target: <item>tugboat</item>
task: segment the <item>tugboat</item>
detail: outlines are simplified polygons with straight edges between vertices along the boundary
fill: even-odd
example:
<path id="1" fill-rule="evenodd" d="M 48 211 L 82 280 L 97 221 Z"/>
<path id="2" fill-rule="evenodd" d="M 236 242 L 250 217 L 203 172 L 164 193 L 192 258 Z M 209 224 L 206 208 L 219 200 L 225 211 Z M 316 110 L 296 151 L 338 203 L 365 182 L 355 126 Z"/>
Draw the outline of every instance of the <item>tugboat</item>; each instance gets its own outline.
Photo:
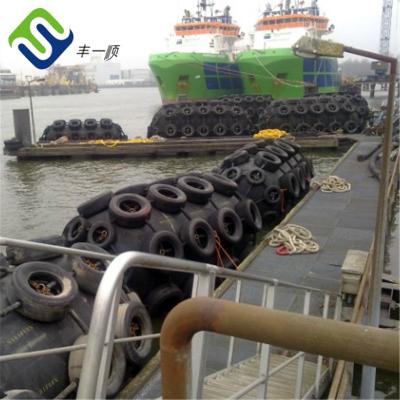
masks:
<path id="1" fill-rule="evenodd" d="M 214 3 L 210 3 L 205 0 L 199 0 L 197 6 L 197 11 L 194 16 L 189 10 L 185 10 L 182 20 L 175 25 L 175 33 L 168 38 L 167 52 L 150 56 L 149 65 L 156 78 L 163 102 L 168 103 L 191 100 L 196 98 L 203 99 L 217 98 L 222 95 L 238 93 L 242 93 L 243 85 L 238 64 L 233 61 L 235 42 L 240 39 L 240 27 L 233 22 L 229 6 L 225 7 L 223 12 L 214 9 Z"/>
<path id="2" fill-rule="evenodd" d="M 270 94 L 274 99 L 281 98 L 298 98 L 308 94 L 338 92 L 340 84 L 340 78 L 338 74 L 338 65 L 336 59 L 324 57 L 320 58 L 301 58 L 293 54 L 292 46 L 303 36 L 310 36 L 318 39 L 333 32 L 335 25 L 328 25 L 328 18 L 321 16 L 316 0 L 312 0 L 307 7 L 304 1 L 297 1 L 291 7 L 291 0 L 286 0 L 284 9 L 282 3 L 273 9 L 269 2 L 262 16 L 256 23 L 252 49 L 243 51 L 237 55 L 237 59 L 244 83 L 244 91 L 246 95 L 261 94 Z"/>

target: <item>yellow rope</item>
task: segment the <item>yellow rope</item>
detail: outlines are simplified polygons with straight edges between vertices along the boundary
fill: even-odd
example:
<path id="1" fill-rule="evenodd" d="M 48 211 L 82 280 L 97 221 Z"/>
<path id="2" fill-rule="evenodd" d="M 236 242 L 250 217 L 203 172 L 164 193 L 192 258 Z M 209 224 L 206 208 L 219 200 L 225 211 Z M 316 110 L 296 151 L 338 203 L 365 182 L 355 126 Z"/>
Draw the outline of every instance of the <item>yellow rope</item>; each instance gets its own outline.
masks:
<path id="1" fill-rule="evenodd" d="M 288 133 L 285 131 L 277 129 L 264 129 L 266 130 L 262 130 L 257 133 L 253 135 L 253 138 L 260 139 L 272 139 L 279 138 L 283 137 L 288 136 Z"/>

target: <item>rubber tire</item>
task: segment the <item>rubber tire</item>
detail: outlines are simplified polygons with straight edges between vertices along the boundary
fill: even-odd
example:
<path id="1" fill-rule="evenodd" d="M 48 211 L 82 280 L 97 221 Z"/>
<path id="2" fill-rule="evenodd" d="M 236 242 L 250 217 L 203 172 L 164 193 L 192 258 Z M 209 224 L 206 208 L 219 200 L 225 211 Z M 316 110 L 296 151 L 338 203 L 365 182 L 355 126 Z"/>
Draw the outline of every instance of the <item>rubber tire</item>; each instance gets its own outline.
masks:
<path id="1" fill-rule="evenodd" d="M 98 124 L 96 119 L 89 118 L 91 119 L 85 119 L 84 124 L 85 129 L 90 130 L 96 130 L 98 125 Z"/>
<path id="2" fill-rule="evenodd" d="M 75 274 L 75 278 L 77 282 L 80 289 L 88 293 L 95 295 L 102 278 L 103 278 L 105 270 L 109 267 L 110 261 L 106 260 L 94 260 L 99 263 L 104 271 L 101 271 L 91 268 L 83 259 L 87 257 L 75 256 L 70 256 L 70 263 L 72 264 L 72 268 Z M 81 243 L 75 243 L 71 248 L 96 252 L 104 254 L 110 254 L 102 248 L 94 244 L 90 243 L 83 242 Z"/>
<path id="3" fill-rule="evenodd" d="M 113 191 L 106 191 L 88 200 L 81 204 L 77 207 L 78 213 L 83 217 L 88 218 L 108 208 L 111 199 L 113 195 Z"/>
<path id="4" fill-rule="evenodd" d="M 148 249 L 148 253 L 155 254 L 163 256 L 172 257 L 182 259 L 184 258 L 184 252 L 183 245 L 179 238 L 175 233 L 167 231 L 157 231 L 152 237 L 149 242 Z M 171 247 L 173 251 L 173 254 L 164 253 L 160 251 L 160 247 L 163 242 L 168 242 Z"/>
<path id="5" fill-rule="evenodd" d="M 142 196 L 146 196 L 147 194 L 148 189 L 149 185 L 147 184 L 134 184 L 136 185 L 131 185 L 124 187 L 120 189 L 115 192 L 115 195 L 123 194 L 127 193 L 138 194 Z"/>
<path id="6" fill-rule="evenodd" d="M 165 136 L 169 138 L 174 138 L 178 136 L 177 132 L 177 128 L 175 124 L 170 123 L 166 125 L 164 131 Z"/>
<path id="7" fill-rule="evenodd" d="M 114 196 L 111 200 L 109 206 L 109 213 L 112 220 L 117 224 L 123 227 L 141 227 L 145 224 L 151 213 L 152 207 L 150 203 L 145 197 L 135 194 L 131 194 L 127 193 Z M 124 202 L 129 202 L 133 203 L 135 207 L 138 207 L 138 210 L 132 212 L 123 210 L 121 207 Z"/>
<path id="8" fill-rule="evenodd" d="M 62 234 L 65 239 L 66 245 L 69 246 L 77 242 L 81 242 L 86 240 L 88 231 L 90 224 L 86 219 L 79 216 L 76 216 L 69 221 L 65 227 Z"/>
<path id="9" fill-rule="evenodd" d="M 279 148 L 286 152 L 290 157 L 298 152 L 298 149 L 294 147 L 288 142 L 284 140 L 279 140 L 279 139 L 274 141 L 274 146 Z"/>
<path id="10" fill-rule="evenodd" d="M 182 225 L 180 235 L 184 243 L 195 255 L 201 259 L 205 259 L 213 255 L 215 251 L 215 240 L 212 228 L 207 221 L 201 218 L 193 218 L 188 224 Z M 206 236 L 206 242 L 204 245 L 199 243 L 197 237 L 196 237 L 199 233 L 198 229 L 202 229 L 200 233 Z"/>
<path id="11" fill-rule="evenodd" d="M 217 123 L 213 128 L 213 130 L 212 130 L 215 136 L 220 137 L 224 136 L 227 132 L 227 128 L 226 125 L 220 122 L 221 123 Z"/>
<path id="12" fill-rule="evenodd" d="M 187 124 L 183 126 L 181 130 L 184 137 L 193 137 L 195 134 L 195 129 L 192 125 L 188 124 Z"/>
<path id="13" fill-rule="evenodd" d="M 102 118 L 99 123 L 101 128 L 108 130 L 112 128 L 113 124 L 112 120 L 108 118 Z"/>
<path id="14" fill-rule="evenodd" d="M 290 157 L 288 153 L 280 147 L 276 146 L 273 144 L 274 145 L 269 145 L 265 147 L 265 151 L 267 151 L 271 153 L 276 155 L 278 157 L 283 161 L 285 161 Z"/>
<path id="15" fill-rule="evenodd" d="M 152 334 L 153 332 L 151 319 L 148 312 L 141 301 L 132 300 L 128 303 L 123 303 L 118 306 L 117 317 L 115 328 L 115 336 L 118 338 L 123 338 L 133 336 L 131 330 L 131 325 L 134 319 L 136 319 L 135 323 L 139 322 L 141 326 L 140 332 L 140 336 Z M 149 339 L 138 342 L 124 343 L 122 346 L 127 359 L 136 366 L 143 366 L 149 359 L 152 352 L 152 340 Z"/>
<path id="16" fill-rule="evenodd" d="M 66 121 L 64 120 L 55 120 L 51 126 L 54 130 L 59 131 L 61 131 L 65 129 L 67 125 Z"/>
<path id="17" fill-rule="evenodd" d="M 183 191 L 186 195 L 188 201 L 198 204 L 207 204 L 214 191 L 214 188 L 210 182 L 201 178 L 194 176 L 183 176 L 178 179 L 177 183 L 177 187 Z"/>
<path id="18" fill-rule="evenodd" d="M 111 360 L 110 372 L 106 392 L 106 397 L 114 397 L 118 392 L 123 382 L 126 369 L 126 360 L 122 346 L 117 344 L 113 346 L 113 350 Z M 79 350 L 75 350 L 70 352 L 68 360 L 68 374 L 70 382 L 80 379 L 81 371 L 85 352 L 84 348 Z M 88 335 L 82 335 L 75 340 L 74 345 L 82 344 L 86 344 L 88 339 Z"/>
<path id="19" fill-rule="evenodd" d="M 204 124 L 197 126 L 196 133 L 201 137 L 208 137 L 210 133 L 210 129 L 209 129 L 208 125 Z"/>
<path id="20" fill-rule="evenodd" d="M 173 308 L 178 303 L 183 300 L 183 293 L 176 285 L 172 283 L 167 283 L 159 286 L 153 289 L 146 297 L 144 303 L 151 317 L 158 316 L 163 314 Z"/>
<path id="21" fill-rule="evenodd" d="M 114 225 L 105 220 L 102 221 L 99 221 L 93 224 L 90 228 L 87 235 L 87 242 L 98 246 L 102 248 L 106 248 L 110 246 L 114 242 L 116 237 Z M 97 239 L 98 235 L 97 236 L 99 228 L 106 233 L 104 240 L 100 241 Z"/>
<path id="22" fill-rule="evenodd" d="M 289 172 L 287 173 L 281 177 L 280 182 L 283 188 L 287 189 L 288 194 L 292 197 L 295 198 L 299 198 L 300 194 L 300 185 L 298 180 L 296 176 L 293 172 Z"/>
<path id="23" fill-rule="evenodd" d="M 185 204 L 187 200 L 186 194 L 181 190 L 171 185 L 165 184 L 152 184 L 149 188 L 148 192 L 147 197 L 151 202 L 154 207 L 162 211 L 169 213 L 178 213 Z M 165 193 L 168 193 L 174 196 L 165 195 Z"/>
<path id="24" fill-rule="evenodd" d="M 266 203 L 272 206 L 273 206 L 279 203 L 281 199 L 281 192 L 279 187 L 274 185 L 269 185 L 264 191 L 263 198 Z"/>
<path id="25" fill-rule="evenodd" d="M 280 158 L 274 154 L 268 151 L 259 151 L 256 155 L 254 161 L 255 164 L 261 168 L 269 172 L 275 172 L 282 164 L 282 162 Z"/>
<path id="26" fill-rule="evenodd" d="M 266 175 L 264 171 L 260 168 L 256 167 L 253 167 L 247 171 L 246 175 L 247 181 L 253 185 L 258 185 L 262 184 L 265 180 L 266 179 Z"/>
<path id="27" fill-rule="evenodd" d="M 243 224 L 243 227 L 246 232 L 254 233 L 259 232 L 262 228 L 262 217 L 260 212 L 256 204 L 252 199 L 247 198 L 240 201 L 240 202 L 235 205 L 235 210 L 238 215 L 241 219 Z"/>
<path id="28" fill-rule="evenodd" d="M 243 236 L 243 226 L 242 222 L 240 218 L 235 211 L 228 207 L 224 207 L 217 210 L 215 214 L 210 216 L 209 221 L 211 225 L 216 231 L 221 240 L 230 244 L 237 244 L 242 240 Z M 227 231 L 227 219 L 229 219 L 229 223 L 235 227 L 232 233 Z"/>
<path id="29" fill-rule="evenodd" d="M 82 121 L 79 119 L 70 119 L 68 123 L 68 128 L 71 130 L 79 130 L 82 126 Z"/>
<path id="30" fill-rule="evenodd" d="M 217 193 L 223 194 L 227 196 L 233 196 L 236 191 L 237 191 L 238 187 L 238 185 L 233 181 L 221 175 L 213 173 L 207 173 L 202 176 L 207 180 L 213 185 L 214 189 Z"/>
<path id="31" fill-rule="evenodd" d="M 64 318 L 69 307 L 75 299 L 78 294 L 78 285 L 73 277 L 56 264 L 45 262 L 35 261 L 22 264 L 12 273 L 11 283 L 7 288 L 7 297 L 10 305 L 19 300 L 22 304 L 16 311 L 20 314 L 31 319 L 42 322 L 50 322 L 59 320 Z M 29 278 L 34 274 L 41 276 L 45 275 L 56 281 L 61 289 L 61 292 L 53 296 L 49 296 L 39 293 L 32 288 L 29 283 Z"/>
<path id="32" fill-rule="evenodd" d="M 226 177 L 226 178 L 235 182 L 236 182 L 240 179 L 241 175 L 241 171 L 240 167 L 231 167 L 223 171 L 222 176 Z"/>

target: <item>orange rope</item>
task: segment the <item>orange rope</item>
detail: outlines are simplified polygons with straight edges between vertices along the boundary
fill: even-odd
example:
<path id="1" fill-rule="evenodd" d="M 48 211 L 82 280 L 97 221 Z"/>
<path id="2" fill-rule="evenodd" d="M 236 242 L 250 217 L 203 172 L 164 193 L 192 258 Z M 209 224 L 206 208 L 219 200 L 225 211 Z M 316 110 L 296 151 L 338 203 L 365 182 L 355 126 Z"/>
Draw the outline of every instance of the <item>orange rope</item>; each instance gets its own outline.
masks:
<path id="1" fill-rule="evenodd" d="M 236 270 L 238 270 L 238 266 L 226 250 L 222 245 L 221 240 L 216 231 L 214 231 L 214 236 L 216 244 L 216 253 L 218 266 L 223 267 L 224 267 L 221 251 L 227 258 L 232 264 L 234 266 Z"/>

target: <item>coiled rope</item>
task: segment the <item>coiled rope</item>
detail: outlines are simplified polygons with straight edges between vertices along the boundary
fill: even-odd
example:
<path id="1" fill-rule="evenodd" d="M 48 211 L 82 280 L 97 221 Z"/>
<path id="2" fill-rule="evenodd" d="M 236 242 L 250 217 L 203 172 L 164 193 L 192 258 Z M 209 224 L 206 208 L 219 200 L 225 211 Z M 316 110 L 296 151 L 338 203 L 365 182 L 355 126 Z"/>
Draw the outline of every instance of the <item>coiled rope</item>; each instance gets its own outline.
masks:
<path id="1" fill-rule="evenodd" d="M 319 179 L 314 178 L 311 182 L 311 188 L 320 188 L 321 192 L 328 193 L 340 193 L 347 192 L 351 190 L 351 183 L 338 176 L 332 175 L 327 177 Z"/>
<path id="2" fill-rule="evenodd" d="M 272 230 L 271 233 L 267 235 L 266 239 L 270 247 L 277 247 L 276 253 L 280 255 L 303 254 L 314 253 L 318 252 L 320 248 L 318 244 L 314 239 L 311 231 L 299 225 L 289 224 L 282 227 L 277 227 Z"/>

